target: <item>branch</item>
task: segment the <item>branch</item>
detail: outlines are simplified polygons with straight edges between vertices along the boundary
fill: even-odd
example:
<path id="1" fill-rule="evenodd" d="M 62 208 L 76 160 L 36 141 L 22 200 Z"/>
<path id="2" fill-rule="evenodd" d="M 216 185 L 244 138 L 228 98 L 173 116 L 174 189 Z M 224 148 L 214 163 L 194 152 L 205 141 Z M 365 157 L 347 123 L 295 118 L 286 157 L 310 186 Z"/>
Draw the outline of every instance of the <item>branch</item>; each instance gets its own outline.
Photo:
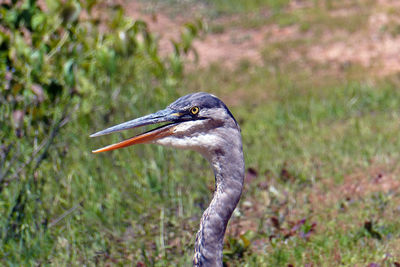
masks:
<path id="1" fill-rule="evenodd" d="M 66 124 L 68 122 L 69 118 L 68 109 L 69 105 L 67 103 L 63 111 L 61 118 L 54 124 L 48 137 L 44 140 L 42 142 L 36 150 L 34 150 L 30 158 L 22 164 L 22 166 L 15 172 L 13 176 L 6 180 L 2 181 L 2 179 L 6 176 L 4 175 L 1 176 L 0 182 L 10 182 L 11 181 L 19 178 L 19 174 L 29 165 L 35 160 L 35 156 L 43 149 L 44 149 L 42 153 L 36 158 L 36 162 L 34 167 L 33 170 L 34 171 L 38 168 L 40 164 L 45 157 L 57 134 L 60 128 Z M 78 105 L 77 104 L 73 110 L 77 110 L 76 109 Z"/>
<path id="2" fill-rule="evenodd" d="M 16 159 L 16 155 L 13 155 L 10 161 L 9 166 L 4 170 L 6 171 L 2 171 L 3 167 L 1 167 L 0 172 L 0 185 L 2 181 L 5 177 L 6 177 L 11 169 L 11 168 L 13 164 Z M 4 150 L 5 152 L 0 165 L 5 167 L 6 165 L 6 157 L 7 159 L 9 152 L 10 154 L 11 149 L 14 144 L 13 143 L 9 145 L 8 145 L 6 149 Z"/>
<path id="3" fill-rule="evenodd" d="M 76 210 L 80 207 L 82 207 L 82 203 L 84 202 L 80 202 L 65 212 L 60 216 L 55 219 L 51 222 L 49 223 L 48 228 L 50 228 L 57 224 L 58 223 L 62 220 L 67 216 L 74 212 Z"/>

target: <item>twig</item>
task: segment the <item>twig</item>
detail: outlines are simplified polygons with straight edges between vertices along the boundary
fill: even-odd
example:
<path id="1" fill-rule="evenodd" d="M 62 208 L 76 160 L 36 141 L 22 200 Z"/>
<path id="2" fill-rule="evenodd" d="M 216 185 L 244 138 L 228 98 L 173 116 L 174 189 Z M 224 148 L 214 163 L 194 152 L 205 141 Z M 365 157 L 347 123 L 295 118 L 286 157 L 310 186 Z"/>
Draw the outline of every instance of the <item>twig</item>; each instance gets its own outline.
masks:
<path id="1" fill-rule="evenodd" d="M 9 144 L 3 151 L 4 151 L 0 165 L 1 166 L 5 165 L 5 161 L 11 149 L 14 144 L 15 143 L 13 143 Z"/>
<path id="2" fill-rule="evenodd" d="M 69 101 L 64 107 L 61 118 L 56 121 L 53 125 L 50 132 L 49 136 L 44 143 L 43 147 L 39 149 L 40 150 L 34 151 L 37 153 L 43 148 L 42 153 L 35 159 L 36 163 L 32 169 L 32 178 L 37 168 L 38 168 L 45 157 L 59 130 L 60 126 L 64 121 L 67 116 L 69 105 L 71 102 Z M 25 184 L 20 191 L 13 207 L 8 217 L 6 225 L 6 229 L 8 229 L 13 216 L 17 216 L 16 221 L 18 224 L 22 220 L 27 199 L 26 194 L 26 187 L 30 184 L 32 179 L 36 183 L 34 179 L 30 178 Z M 13 236 L 15 232 L 16 224 L 10 226 L 14 229 L 7 230 L 7 234 L 5 240 L 7 240 Z M 28 162 L 24 167 L 29 164 L 36 158 L 32 155 Z M 11 178 L 18 178 L 15 175 Z M 53 225 L 58 222 L 57 221 L 51 224 Z M 61 220 L 62 218 L 58 219 Z"/>
<path id="3" fill-rule="evenodd" d="M 56 124 L 54 126 L 51 131 L 48 139 L 44 147 L 44 149 L 43 151 L 36 160 L 36 163 L 33 169 L 34 172 L 39 166 L 42 161 L 45 157 L 58 132 L 60 125 L 64 118 L 66 111 L 67 107 L 65 107 L 63 114 L 60 120 L 58 120 Z"/>
<path id="4" fill-rule="evenodd" d="M 46 61 L 50 59 L 53 55 L 59 51 L 59 50 L 64 44 L 67 40 L 69 36 L 69 34 L 68 32 L 64 32 L 63 36 L 62 37 L 55 47 L 50 51 L 48 55 L 47 54 L 45 59 Z"/>
<path id="5" fill-rule="evenodd" d="M 23 163 L 21 167 L 17 170 L 13 176 L 8 179 L 3 181 L 9 182 L 13 180 L 18 178 L 18 176 L 26 166 L 30 165 L 35 158 L 36 154 L 37 155 L 43 148 L 44 150 L 36 160 L 36 163 L 33 169 L 34 172 L 39 166 L 42 160 L 45 158 L 46 154 L 50 147 L 53 141 L 57 134 L 59 129 L 67 123 L 69 118 L 69 114 L 67 114 L 67 112 L 69 105 L 65 105 L 61 118 L 55 123 L 49 135 L 46 139 L 42 141 L 38 148 L 34 151 L 29 159 Z"/>
<path id="6" fill-rule="evenodd" d="M 67 216 L 74 212 L 76 210 L 80 207 L 81 207 L 82 203 L 83 202 L 81 202 L 77 204 L 65 212 L 60 216 L 55 219 L 49 223 L 48 228 L 50 228 L 57 224 L 58 223 L 62 220 Z"/>
<path id="7" fill-rule="evenodd" d="M 11 169 L 11 168 L 13 164 L 16 159 L 16 155 L 13 155 L 9 163 L 9 165 L 4 172 L 2 167 L 1 167 L 0 172 L 0 187 L 1 189 L 1 184 L 2 180 L 6 177 Z M 13 145 L 14 144 L 11 144 L 6 148 L 4 158 L 2 159 L 1 166 L 6 166 L 4 165 L 6 165 L 5 161 L 8 156 L 9 153 Z"/>
<path id="8" fill-rule="evenodd" d="M 6 182 L 8 182 L 17 178 L 18 178 L 18 176 L 23 169 L 32 162 L 37 153 L 44 147 L 44 143 L 45 144 L 47 139 L 43 140 L 41 144 L 40 144 L 38 148 L 33 151 L 31 157 L 23 163 L 22 164 L 14 174 L 11 178 L 7 179 Z M 0 179 L 0 183 L 6 176 L 6 174 L 3 174 Z M 11 161 L 10 165 L 10 167 L 12 163 Z"/>
<path id="9" fill-rule="evenodd" d="M 64 108 L 62 115 L 60 119 L 54 126 L 50 134 L 49 139 L 45 146 L 44 150 L 38 158 L 37 157 L 36 163 L 33 169 L 34 172 L 39 166 L 41 162 L 45 157 L 50 147 L 60 128 L 65 125 L 68 121 L 69 120 L 69 116 L 68 112 L 69 102 Z M 73 110 L 74 112 L 78 106 L 76 104 Z"/>

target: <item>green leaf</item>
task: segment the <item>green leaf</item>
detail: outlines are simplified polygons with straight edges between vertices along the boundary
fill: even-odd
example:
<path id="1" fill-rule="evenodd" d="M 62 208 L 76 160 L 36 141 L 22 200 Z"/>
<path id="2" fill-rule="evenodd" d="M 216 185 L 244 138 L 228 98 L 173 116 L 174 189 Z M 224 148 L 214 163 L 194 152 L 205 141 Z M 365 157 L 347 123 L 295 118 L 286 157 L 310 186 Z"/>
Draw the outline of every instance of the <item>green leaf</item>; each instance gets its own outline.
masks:
<path id="1" fill-rule="evenodd" d="M 67 85 L 71 87 L 74 86 L 75 80 L 73 70 L 74 59 L 70 59 L 64 64 L 63 69 L 64 79 Z"/>
<path id="2" fill-rule="evenodd" d="M 42 13 L 36 13 L 32 18 L 31 25 L 33 29 L 33 30 L 37 31 L 40 27 L 42 27 L 46 20 L 46 15 Z"/>

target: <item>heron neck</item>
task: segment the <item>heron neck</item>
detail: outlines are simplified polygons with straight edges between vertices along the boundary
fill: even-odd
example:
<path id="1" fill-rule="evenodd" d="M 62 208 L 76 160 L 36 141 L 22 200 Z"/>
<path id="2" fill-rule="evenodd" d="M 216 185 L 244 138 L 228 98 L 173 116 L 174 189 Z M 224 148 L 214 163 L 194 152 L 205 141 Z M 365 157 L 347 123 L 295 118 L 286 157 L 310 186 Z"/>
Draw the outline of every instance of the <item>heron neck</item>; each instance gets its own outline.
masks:
<path id="1" fill-rule="evenodd" d="M 194 262 L 194 266 L 222 266 L 222 257 L 224 234 L 229 220 L 240 198 L 243 186 L 244 172 L 244 163 L 241 140 L 235 147 L 231 143 L 226 150 L 219 149 L 215 150 L 209 158 L 209 160 L 213 168 L 215 176 L 215 190 L 212 201 L 203 214 L 200 224 L 200 228 L 196 237 Z"/>

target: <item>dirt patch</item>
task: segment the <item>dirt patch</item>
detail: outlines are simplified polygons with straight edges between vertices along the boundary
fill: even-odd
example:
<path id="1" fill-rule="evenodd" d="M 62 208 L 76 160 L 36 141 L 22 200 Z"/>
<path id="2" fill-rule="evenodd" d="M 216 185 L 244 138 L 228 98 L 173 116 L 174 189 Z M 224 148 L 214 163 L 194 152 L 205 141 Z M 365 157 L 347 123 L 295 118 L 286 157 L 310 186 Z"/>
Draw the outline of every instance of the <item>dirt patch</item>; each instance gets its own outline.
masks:
<path id="1" fill-rule="evenodd" d="M 219 63 L 227 67 L 232 68 L 236 66 L 241 60 L 248 60 L 256 64 L 262 64 L 262 56 L 260 52 L 266 43 L 294 39 L 298 34 L 297 27 L 293 26 L 283 28 L 276 25 L 268 25 L 255 29 L 245 29 L 238 27 L 225 28 L 222 33 L 208 33 L 205 38 L 199 39 L 194 42 L 194 47 L 199 55 L 199 67 L 206 67 L 213 63 Z M 190 10 L 185 15 L 173 17 L 173 18 L 161 12 L 153 13 L 143 3 L 135 1 L 125 1 L 121 0 L 120 4 L 124 6 L 127 15 L 135 19 L 140 19 L 145 21 L 148 25 L 151 31 L 158 37 L 160 50 L 161 54 L 166 54 L 174 50 L 170 40 L 178 40 L 181 31 L 185 22 L 191 22 L 197 15 L 195 10 Z M 226 25 L 238 19 L 234 16 L 218 18 L 218 23 Z M 265 16 L 270 15 L 266 11 Z"/>
<path id="2" fill-rule="evenodd" d="M 327 29 L 322 35 L 318 42 L 309 44 L 305 49 L 291 51 L 290 55 L 286 55 L 282 60 L 288 61 L 301 59 L 307 61 L 331 65 L 338 65 L 359 64 L 368 69 L 373 69 L 380 76 L 389 75 L 400 71 L 400 22 L 394 12 L 400 5 L 398 1 L 381 0 L 376 2 L 368 19 L 368 26 L 351 33 L 339 30 L 334 31 Z M 245 28 L 238 26 L 232 26 L 228 23 L 221 23 L 225 26 L 221 33 L 210 33 L 203 39 L 195 41 L 194 45 L 199 55 L 199 67 L 205 67 L 213 63 L 218 63 L 229 68 L 233 67 L 243 60 L 248 60 L 256 64 L 263 64 L 262 52 L 265 47 L 274 43 L 303 39 L 313 37 L 315 33 L 311 30 L 307 32 L 302 32 L 297 25 L 283 27 L 271 24 L 254 28 Z M 196 6 L 181 15 L 175 16 L 167 15 L 158 9 L 155 13 L 150 5 L 137 1 L 128 1 L 120 0 L 126 11 L 127 15 L 135 19 L 141 19 L 147 22 L 152 32 L 156 33 L 160 41 L 160 51 L 165 54 L 173 50 L 170 40 L 177 39 L 184 23 L 193 19 L 196 15 Z M 337 8 L 329 12 L 330 15 L 344 17 L 357 15 L 357 9 L 345 8 Z M 288 8 L 292 10 L 310 8 L 305 4 L 292 4 Z M 236 17 L 217 18 L 217 20 L 234 21 Z M 265 11 L 262 15 L 269 16 L 269 12 Z"/>
<path id="3" fill-rule="evenodd" d="M 386 31 L 392 26 L 397 28 L 400 22 L 397 18 L 391 18 L 387 13 L 376 13 L 369 17 L 367 30 L 354 33 L 350 35 L 347 34 L 338 38 L 340 34 L 336 33 L 330 33 L 329 36 L 325 36 L 320 44 L 310 47 L 307 56 L 311 59 L 321 63 L 337 63 L 341 64 L 356 63 L 361 65 L 369 69 L 377 70 L 377 74 L 381 76 L 396 73 L 400 71 L 400 36 Z M 335 42 L 335 39 L 341 39 Z"/>
<path id="4" fill-rule="evenodd" d="M 257 65 L 261 65 L 263 61 L 261 52 L 267 42 L 276 42 L 284 40 L 294 40 L 298 35 L 297 26 L 293 26 L 282 28 L 276 25 L 270 25 L 255 29 L 229 29 L 221 34 L 210 34 L 203 40 L 196 41 L 194 45 L 200 56 L 200 66 L 203 67 L 216 62 L 221 63 L 225 66 L 232 68 L 236 66 L 240 61 L 247 60 Z"/>

